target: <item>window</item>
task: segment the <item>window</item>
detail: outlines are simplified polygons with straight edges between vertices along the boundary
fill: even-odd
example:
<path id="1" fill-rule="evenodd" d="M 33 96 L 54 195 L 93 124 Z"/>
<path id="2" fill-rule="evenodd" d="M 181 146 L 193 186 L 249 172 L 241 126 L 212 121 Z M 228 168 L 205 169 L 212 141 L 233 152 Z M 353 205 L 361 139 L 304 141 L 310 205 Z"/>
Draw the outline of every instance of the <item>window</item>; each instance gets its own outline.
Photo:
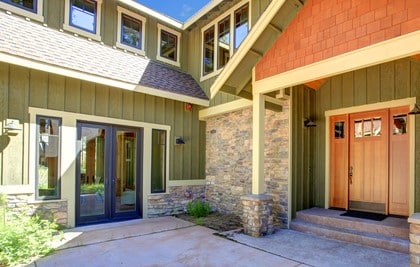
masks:
<path id="1" fill-rule="evenodd" d="M 204 67 L 203 74 L 205 75 L 214 71 L 214 26 L 211 27 L 211 28 L 204 32 Z"/>
<path id="2" fill-rule="evenodd" d="M 60 170 L 61 124 L 61 119 L 57 118 L 41 116 L 37 116 L 37 143 L 36 188 L 36 199 L 60 199 Z"/>
<path id="3" fill-rule="evenodd" d="M 249 27 L 248 24 L 249 23 L 248 16 L 248 4 L 239 9 L 239 10 L 235 12 L 235 49 L 237 49 L 245 38 L 247 36 Z"/>
<path id="4" fill-rule="evenodd" d="M 248 34 L 250 25 L 249 18 L 249 4 L 244 1 L 220 16 L 207 26 L 203 28 L 202 33 L 202 78 L 201 80 L 217 75 L 230 59 L 233 53 L 240 45 Z M 217 69 L 215 66 L 217 59 Z"/>
<path id="5" fill-rule="evenodd" d="M 0 0 L 0 8 L 11 11 L 12 12 L 38 21 L 43 22 L 44 18 L 43 17 L 43 0 Z"/>
<path id="6" fill-rule="evenodd" d="M 145 56 L 144 47 L 144 41 L 145 35 L 144 30 L 146 19 L 143 17 L 121 7 L 117 7 L 118 11 L 118 33 L 116 46 L 122 49 L 125 49 L 134 53 L 138 53 Z"/>
<path id="7" fill-rule="evenodd" d="M 226 17 L 225 19 L 218 23 L 218 69 L 219 69 L 225 66 L 228 61 L 230 57 L 230 17 Z"/>
<path id="8" fill-rule="evenodd" d="M 100 40 L 100 26 L 101 8 L 102 0 L 65 0 L 65 22 L 63 28 L 65 29 L 92 39 Z"/>
<path id="9" fill-rule="evenodd" d="M 179 57 L 180 47 L 179 49 L 180 37 L 180 33 L 173 30 L 162 25 L 158 24 L 158 52 L 157 59 L 167 63 L 175 65 L 180 67 Z"/>
<path id="10" fill-rule="evenodd" d="M 152 153 L 151 188 L 151 193 L 164 193 L 166 190 L 166 131 L 162 130 L 152 129 Z"/>

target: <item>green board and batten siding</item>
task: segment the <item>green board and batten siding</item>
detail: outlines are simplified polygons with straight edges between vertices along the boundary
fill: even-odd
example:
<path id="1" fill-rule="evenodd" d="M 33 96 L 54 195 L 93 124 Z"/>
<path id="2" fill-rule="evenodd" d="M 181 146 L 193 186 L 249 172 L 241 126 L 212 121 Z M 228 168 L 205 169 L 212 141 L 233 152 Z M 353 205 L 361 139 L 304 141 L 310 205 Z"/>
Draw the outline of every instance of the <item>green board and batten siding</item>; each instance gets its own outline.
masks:
<path id="1" fill-rule="evenodd" d="M 413 97 L 420 99 L 420 61 L 407 58 L 359 70 L 329 78 L 320 88 L 315 91 L 304 86 L 298 86 L 292 89 L 292 119 L 293 123 L 292 134 L 292 171 L 292 205 L 293 217 L 297 211 L 315 206 L 324 207 L 325 195 L 325 150 L 326 146 L 325 139 L 325 111 L 330 110 Z M 415 189 L 415 211 L 420 212 L 420 180 L 416 174 Z M 420 141 L 416 141 L 416 155 L 415 174 L 420 173 Z M 316 121 L 317 127 L 313 128 L 303 128 L 303 120 L 308 117 Z M 416 140 L 420 140 L 420 116 L 416 116 Z"/>
<path id="2" fill-rule="evenodd" d="M 74 79 L 8 64 L 0 63 L 0 101 L 1 105 L 0 114 L 2 120 L 9 118 L 18 119 L 22 122 L 29 123 L 28 107 L 35 107 L 77 113 L 121 119 L 161 124 L 171 126 L 170 163 L 170 180 L 204 179 L 205 159 L 205 124 L 198 121 L 198 110 L 195 106 L 192 111 L 185 111 L 185 103 L 161 98 L 134 92 Z M 0 165 L 1 185 L 11 185 L 28 184 L 27 160 L 24 156 L 24 137 L 28 135 L 27 128 L 16 136 L 1 135 Z M 175 136 L 182 136 L 186 141 L 184 146 L 174 146 Z"/>

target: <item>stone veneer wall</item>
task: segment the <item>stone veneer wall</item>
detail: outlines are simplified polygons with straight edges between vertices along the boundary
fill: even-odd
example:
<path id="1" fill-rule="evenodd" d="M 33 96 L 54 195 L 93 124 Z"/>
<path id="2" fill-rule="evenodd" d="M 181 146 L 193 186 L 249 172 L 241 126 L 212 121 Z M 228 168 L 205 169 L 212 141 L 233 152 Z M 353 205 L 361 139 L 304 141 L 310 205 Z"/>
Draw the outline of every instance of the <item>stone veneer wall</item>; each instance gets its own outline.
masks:
<path id="1" fill-rule="evenodd" d="M 241 216 L 243 211 L 241 196 L 251 194 L 252 182 L 252 107 L 211 118 L 207 120 L 206 137 L 206 198 L 210 203 L 212 207 L 222 213 L 230 213 Z M 283 112 L 275 112 L 266 109 L 265 120 L 265 179 L 267 187 L 267 193 L 273 197 L 273 212 L 275 225 L 287 226 L 288 200 L 289 150 L 289 110 L 288 101 L 283 101 Z"/>
<path id="2" fill-rule="evenodd" d="M 12 211 L 26 211 L 32 214 L 36 214 L 45 219 L 54 219 L 57 223 L 62 225 L 67 226 L 68 222 L 68 217 L 67 200 L 59 200 L 37 201 L 33 201 L 33 194 L 24 194 L 22 195 L 7 195 L 7 208 Z"/>
<path id="3" fill-rule="evenodd" d="M 205 199 L 205 185 L 199 185 L 197 186 L 172 186 L 168 188 L 168 193 L 160 194 L 152 194 L 148 196 L 148 218 L 170 215 L 178 214 L 186 212 L 186 207 L 187 203 L 193 200 L 198 199 Z"/>

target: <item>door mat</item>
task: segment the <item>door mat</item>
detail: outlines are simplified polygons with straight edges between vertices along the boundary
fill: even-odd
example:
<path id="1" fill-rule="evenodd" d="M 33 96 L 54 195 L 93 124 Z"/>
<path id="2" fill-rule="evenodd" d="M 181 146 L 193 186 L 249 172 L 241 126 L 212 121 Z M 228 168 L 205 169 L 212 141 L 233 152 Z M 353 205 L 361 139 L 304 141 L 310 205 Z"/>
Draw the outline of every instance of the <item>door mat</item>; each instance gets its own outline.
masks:
<path id="1" fill-rule="evenodd" d="M 340 214 L 340 216 L 344 216 L 357 218 L 373 220 L 377 221 L 381 221 L 385 219 L 387 216 L 388 215 L 374 213 L 358 211 L 350 211 L 350 210 L 342 214 Z"/>

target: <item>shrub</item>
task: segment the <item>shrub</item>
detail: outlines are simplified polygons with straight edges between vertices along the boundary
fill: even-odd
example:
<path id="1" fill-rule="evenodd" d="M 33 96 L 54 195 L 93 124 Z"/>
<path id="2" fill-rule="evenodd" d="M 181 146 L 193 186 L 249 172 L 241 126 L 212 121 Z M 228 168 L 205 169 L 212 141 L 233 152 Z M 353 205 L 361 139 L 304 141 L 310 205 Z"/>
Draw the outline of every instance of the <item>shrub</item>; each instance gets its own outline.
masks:
<path id="1" fill-rule="evenodd" d="M 209 203 L 199 200 L 195 200 L 193 201 L 188 203 L 187 206 L 187 212 L 188 214 L 197 218 L 205 217 L 210 214 L 211 210 Z"/>
<path id="2" fill-rule="evenodd" d="M 0 266 L 12 266 L 30 262 L 33 258 L 47 255 L 53 251 L 51 244 L 54 239 L 59 237 L 58 226 L 56 223 L 41 219 L 37 215 L 33 216 L 29 216 L 25 211 L 19 211 L 7 216 L 7 220 L 4 225 L 0 225 Z"/>

